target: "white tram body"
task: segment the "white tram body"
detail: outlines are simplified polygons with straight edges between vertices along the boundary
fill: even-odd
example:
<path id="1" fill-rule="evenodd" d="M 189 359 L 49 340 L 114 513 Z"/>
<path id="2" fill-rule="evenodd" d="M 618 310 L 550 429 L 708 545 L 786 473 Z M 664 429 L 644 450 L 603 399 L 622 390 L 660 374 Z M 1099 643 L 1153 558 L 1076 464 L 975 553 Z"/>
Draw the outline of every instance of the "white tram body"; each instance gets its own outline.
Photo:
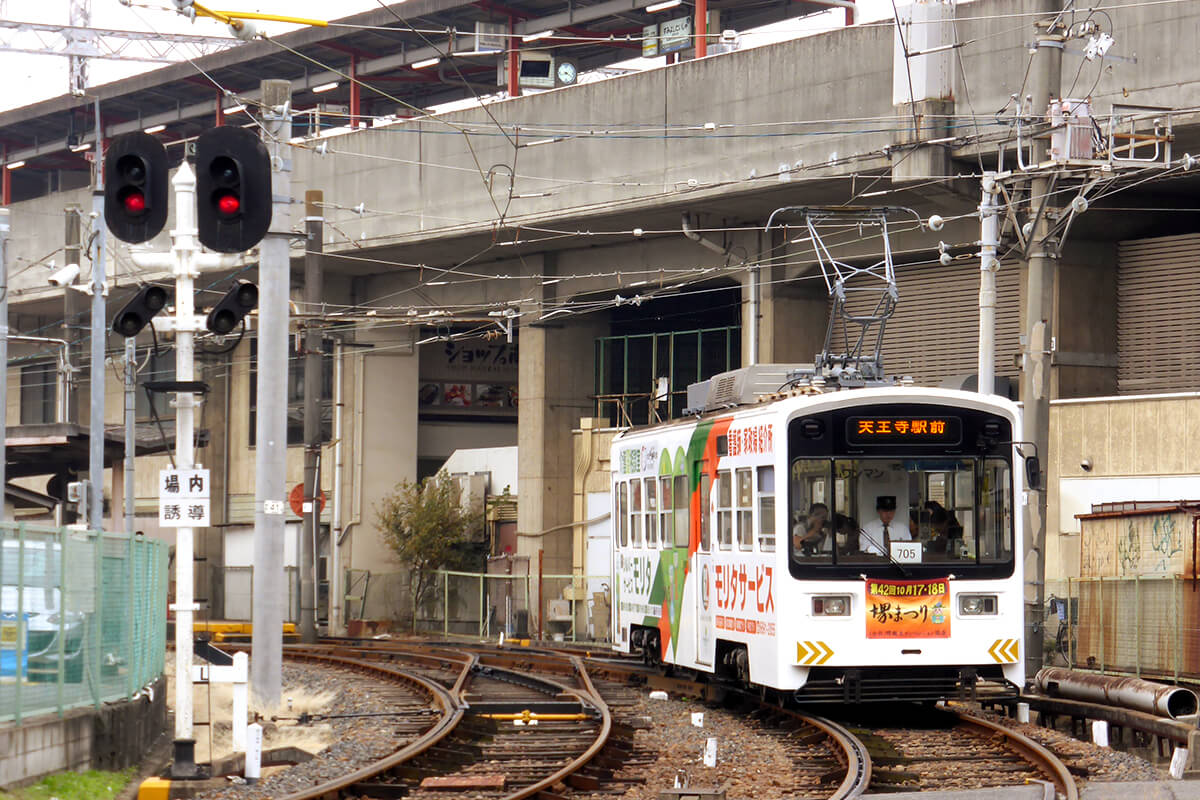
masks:
<path id="1" fill-rule="evenodd" d="M 1017 444 L 1021 430 L 1018 406 L 997 396 L 909 386 L 804 392 L 621 433 L 612 444 L 614 649 L 660 662 L 791 693 L 801 702 L 939 699 L 963 693 L 982 679 L 1014 691 L 1023 685 L 1023 535 L 1021 507 L 1026 478 Z M 885 542 L 879 540 L 880 507 L 890 503 L 896 508 Z"/>

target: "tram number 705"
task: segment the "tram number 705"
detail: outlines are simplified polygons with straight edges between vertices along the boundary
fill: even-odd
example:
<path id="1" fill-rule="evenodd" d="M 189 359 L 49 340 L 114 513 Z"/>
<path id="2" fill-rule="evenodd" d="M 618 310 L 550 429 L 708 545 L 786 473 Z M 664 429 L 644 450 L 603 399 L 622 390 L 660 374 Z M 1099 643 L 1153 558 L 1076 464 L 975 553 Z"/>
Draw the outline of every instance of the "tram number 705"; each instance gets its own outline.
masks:
<path id="1" fill-rule="evenodd" d="M 905 541 L 890 542 L 891 556 L 892 560 L 899 563 L 921 563 L 922 559 L 922 544 L 919 542 Z"/>

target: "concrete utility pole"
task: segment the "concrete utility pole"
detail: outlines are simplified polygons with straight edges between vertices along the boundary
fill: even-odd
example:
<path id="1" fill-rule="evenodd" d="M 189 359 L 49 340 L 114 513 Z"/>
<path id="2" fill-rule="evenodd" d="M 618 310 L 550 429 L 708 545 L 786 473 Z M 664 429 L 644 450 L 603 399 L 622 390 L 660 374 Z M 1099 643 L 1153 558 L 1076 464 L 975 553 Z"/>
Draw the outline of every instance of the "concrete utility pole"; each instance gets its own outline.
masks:
<path id="1" fill-rule="evenodd" d="M 1030 206 L 1034 224 L 1029 240 L 1024 324 L 1025 334 L 1022 383 L 1023 417 L 1023 440 L 1035 444 L 1037 455 L 1043 464 L 1048 462 L 1049 420 L 1054 291 L 1057 268 L 1057 252 L 1051 237 L 1049 193 L 1052 184 L 1051 177 L 1041 169 L 1035 170 L 1030 189 Z M 1033 570 L 1027 569 L 1032 585 L 1032 607 L 1027 610 L 1025 643 L 1026 673 L 1033 676 L 1042 665 L 1042 611 L 1045 600 L 1046 491 L 1044 487 L 1032 493 L 1027 508 Z M 1061 21 L 1061 6 L 1054 0 L 1044 0 L 1044 10 L 1053 17 L 1037 21 L 1037 49 L 1031 75 L 1032 88 L 1030 114 L 1036 117 L 1046 114 L 1051 97 L 1058 97 L 1061 90 L 1061 62 L 1065 37 Z M 1048 139 L 1034 139 L 1033 166 L 1044 163 L 1048 155 Z"/>
<path id="2" fill-rule="evenodd" d="M 317 639 L 317 544 L 321 508 L 319 459 L 322 443 L 322 431 L 320 405 L 323 377 L 320 327 L 309 317 L 304 338 L 304 427 L 305 449 L 304 480 L 304 529 L 300 556 L 301 592 L 300 634 L 303 642 L 315 643 Z M 310 316 L 323 299 L 323 213 L 322 209 L 323 195 L 322 190 L 310 190 L 305 193 L 306 216 L 305 286 L 304 290 L 305 310 Z"/>
<path id="3" fill-rule="evenodd" d="M 981 222 L 980 259 L 981 278 L 979 300 L 979 345 L 977 375 L 977 391 L 982 394 L 989 395 L 994 393 L 996 283 L 999 262 L 996 256 L 1000 237 L 1000 209 L 996 198 L 1000 190 L 993 172 L 985 172 L 981 184 L 981 202 L 979 207 Z"/>
<path id="4" fill-rule="evenodd" d="M 10 209 L 0 207 L 0 398 L 7 398 L 8 381 L 7 376 L 9 330 L 8 325 L 8 258 L 10 231 Z M 7 512 L 6 493 L 6 465 L 7 401 L 0 411 L 0 521 L 11 521 Z"/>
<path id="5" fill-rule="evenodd" d="M 89 451 L 89 526 L 98 530 L 104 527 L 103 517 L 105 418 L 105 355 L 107 336 L 105 285 L 106 279 L 106 244 L 107 228 L 104 218 L 103 139 L 99 103 L 96 99 L 95 104 L 96 138 L 95 163 L 96 168 L 93 193 L 91 271 L 91 329 Z"/>
<path id="6" fill-rule="evenodd" d="M 282 629 L 286 591 L 283 568 L 285 488 L 286 424 L 290 261 L 290 153 L 287 143 L 291 136 L 290 81 L 268 80 L 260 82 L 263 106 L 263 140 L 271 156 L 273 211 L 271 227 L 260 247 L 260 285 L 256 435 L 256 483 L 252 633 L 251 691 L 259 707 L 268 709 L 277 706 L 281 697 Z"/>

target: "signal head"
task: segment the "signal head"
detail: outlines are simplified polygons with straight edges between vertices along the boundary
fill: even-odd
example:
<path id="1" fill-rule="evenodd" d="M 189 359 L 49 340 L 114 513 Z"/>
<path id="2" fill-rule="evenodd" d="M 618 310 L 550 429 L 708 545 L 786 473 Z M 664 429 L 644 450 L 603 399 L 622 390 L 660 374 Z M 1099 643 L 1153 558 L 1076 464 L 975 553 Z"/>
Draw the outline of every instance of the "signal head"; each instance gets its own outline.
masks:
<path id="1" fill-rule="evenodd" d="M 150 321 L 158 313 L 166 306 L 168 295 L 167 290 L 159 286 L 148 285 L 141 288 L 138 293 L 114 316 L 112 330 L 123 337 L 128 338 L 136 336 Z"/>
<path id="2" fill-rule="evenodd" d="M 206 318 L 206 328 L 211 332 L 218 335 L 226 335 L 232 332 L 248 313 L 257 306 L 259 293 L 256 285 L 248 282 L 238 282 L 212 309 Z"/>
<path id="3" fill-rule="evenodd" d="M 196 145 L 196 162 L 199 240 L 207 247 L 218 252 L 232 253 L 248 251 L 259 242 L 268 230 L 272 215 L 272 205 L 270 159 L 265 147 L 253 133 L 240 127 L 222 126 L 205 131 L 198 137 Z"/>
<path id="4" fill-rule="evenodd" d="M 105 162 L 105 220 L 109 229 L 118 239 L 130 243 L 141 243 L 153 238 L 162 230 L 166 222 L 168 199 L 168 164 L 165 148 L 155 137 L 139 131 L 114 137 L 109 147 Z"/>

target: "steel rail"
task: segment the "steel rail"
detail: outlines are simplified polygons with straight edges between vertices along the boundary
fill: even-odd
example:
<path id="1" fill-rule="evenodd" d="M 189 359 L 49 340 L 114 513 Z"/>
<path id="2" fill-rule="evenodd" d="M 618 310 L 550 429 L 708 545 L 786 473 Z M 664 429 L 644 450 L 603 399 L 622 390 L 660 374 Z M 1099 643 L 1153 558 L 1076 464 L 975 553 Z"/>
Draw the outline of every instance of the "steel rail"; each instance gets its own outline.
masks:
<path id="1" fill-rule="evenodd" d="M 577 773 L 593 759 L 604 747 L 607 743 L 613 727 L 611 712 L 606 703 L 593 685 L 581 659 L 571 655 L 570 659 L 575 668 L 578 678 L 585 687 L 582 691 L 567 687 L 563 687 L 566 693 L 575 696 L 584 704 L 594 706 L 600 714 L 600 730 L 592 744 L 580 755 L 549 776 L 516 792 L 504 796 L 503 800 L 522 800 L 536 795 L 567 779 L 571 775 Z"/>
<path id="2" fill-rule="evenodd" d="M 958 709 L 948 709 L 951 713 L 955 714 L 964 725 L 983 729 L 988 734 L 1000 733 L 1004 736 L 1009 746 L 1021 755 L 1054 783 L 1061 797 L 1065 800 L 1079 800 L 1078 789 L 1074 780 L 1065 764 L 1044 746 L 1018 731 L 976 716 Z"/>
<path id="3" fill-rule="evenodd" d="M 844 727 L 829 719 L 796 712 L 787 712 L 791 716 L 822 731 L 841 748 L 846 767 L 846 776 L 828 800 L 852 800 L 863 795 L 869 787 L 872 775 L 872 762 L 865 744 Z M 778 711 L 778 707 L 770 706 L 773 710 Z"/>
<path id="4" fill-rule="evenodd" d="M 427 691 L 442 710 L 442 716 L 436 724 L 414 741 L 384 758 L 358 770 L 301 791 L 284 796 L 279 800 L 313 800 L 337 795 L 342 790 L 408 761 L 432 748 L 451 734 L 465 715 L 465 711 L 452 692 L 439 684 L 395 668 L 352 659 L 345 659 L 317 653 L 304 653 L 294 650 L 289 653 L 290 657 L 326 663 L 336 666 L 353 668 L 365 672 L 373 672 L 390 680 L 400 679 L 416 685 Z M 475 662 L 472 658 L 470 663 L 464 665 L 463 670 L 468 672 Z"/>

